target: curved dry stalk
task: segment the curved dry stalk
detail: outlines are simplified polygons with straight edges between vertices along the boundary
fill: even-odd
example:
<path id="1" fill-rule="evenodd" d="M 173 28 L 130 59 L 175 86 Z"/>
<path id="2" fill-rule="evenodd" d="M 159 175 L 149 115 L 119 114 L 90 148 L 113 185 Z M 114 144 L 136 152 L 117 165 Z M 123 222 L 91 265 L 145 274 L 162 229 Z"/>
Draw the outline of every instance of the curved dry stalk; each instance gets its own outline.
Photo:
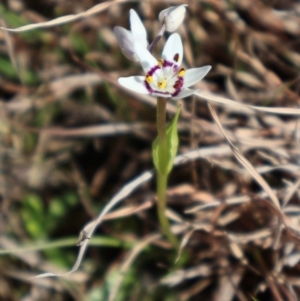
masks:
<path id="1" fill-rule="evenodd" d="M 63 16 L 46 22 L 42 22 L 34 24 L 30 24 L 19 27 L 15 29 L 0 27 L 0 29 L 11 32 L 24 32 L 40 28 L 46 28 L 50 27 L 64 24 L 72 22 L 82 18 L 88 17 L 103 11 L 108 8 L 113 4 L 122 3 L 128 2 L 128 0 L 116 0 L 114 1 L 110 1 L 95 5 L 87 11 L 72 15 Z"/>
<path id="2" fill-rule="evenodd" d="M 257 172 L 253 166 L 237 149 L 232 143 L 229 139 L 225 133 L 217 115 L 210 104 L 208 104 L 208 107 L 214 119 L 223 135 L 226 139 L 233 153 L 236 158 L 248 171 L 260 186 L 266 191 L 274 205 L 278 210 L 280 210 L 280 206 L 279 201 L 277 197 L 271 188 L 261 175 Z"/>

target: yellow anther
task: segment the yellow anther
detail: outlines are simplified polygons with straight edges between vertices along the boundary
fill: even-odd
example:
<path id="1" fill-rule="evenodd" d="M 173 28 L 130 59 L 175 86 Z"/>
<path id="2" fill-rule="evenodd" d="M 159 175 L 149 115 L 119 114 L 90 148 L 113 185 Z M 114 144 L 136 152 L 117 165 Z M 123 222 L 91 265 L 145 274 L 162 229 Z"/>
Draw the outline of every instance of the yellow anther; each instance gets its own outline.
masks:
<path id="1" fill-rule="evenodd" d="M 158 66 L 161 68 L 162 67 L 164 63 L 163 59 L 159 59 L 158 62 Z"/>
<path id="2" fill-rule="evenodd" d="M 167 83 L 165 80 L 164 81 L 158 82 L 158 87 L 161 89 L 165 88 Z"/>
<path id="3" fill-rule="evenodd" d="M 153 77 L 150 75 L 146 75 L 146 80 L 148 83 L 152 83 L 153 81 Z"/>
<path id="4" fill-rule="evenodd" d="M 182 67 L 178 73 L 178 77 L 183 77 L 185 74 L 186 70 L 183 68 Z"/>

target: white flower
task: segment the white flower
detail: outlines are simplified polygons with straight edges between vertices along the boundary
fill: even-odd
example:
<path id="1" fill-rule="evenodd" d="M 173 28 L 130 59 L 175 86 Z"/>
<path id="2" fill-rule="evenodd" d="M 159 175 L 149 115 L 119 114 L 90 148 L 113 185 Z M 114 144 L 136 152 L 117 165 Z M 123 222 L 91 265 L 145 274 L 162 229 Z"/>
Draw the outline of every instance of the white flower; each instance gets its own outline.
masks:
<path id="1" fill-rule="evenodd" d="M 185 4 L 168 8 L 160 12 L 159 17 L 160 22 L 166 25 L 166 31 L 172 32 L 176 30 L 182 22 L 184 18 L 186 10 L 185 6 L 189 6 Z"/>
<path id="2" fill-rule="evenodd" d="M 134 46 L 134 42 L 137 41 L 146 49 L 148 45 L 147 37 L 147 33 L 145 28 L 139 17 L 135 11 L 132 8 L 130 11 L 130 23 L 131 31 L 127 30 L 124 28 L 118 26 L 114 27 L 114 33 L 121 49 L 124 55 L 130 60 L 136 62 L 139 60 L 135 53 Z"/>
<path id="3" fill-rule="evenodd" d="M 134 50 L 147 76 L 140 76 L 122 77 L 118 79 L 119 83 L 126 88 L 142 94 L 149 94 L 153 96 L 177 99 L 183 98 L 191 95 L 197 91 L 188 89 L 191 86 L 195 84 L 203 78 L 208 73 L 212 66 L 207 66 L 186 70 L 180 67 L 183 57 L 183 45 L 180 37 L 176 32 L 170 36 L 165 45 L 162 54 L 162 59 L 157 61 L 149 51 L 138 42 L 134 42 Z"/>

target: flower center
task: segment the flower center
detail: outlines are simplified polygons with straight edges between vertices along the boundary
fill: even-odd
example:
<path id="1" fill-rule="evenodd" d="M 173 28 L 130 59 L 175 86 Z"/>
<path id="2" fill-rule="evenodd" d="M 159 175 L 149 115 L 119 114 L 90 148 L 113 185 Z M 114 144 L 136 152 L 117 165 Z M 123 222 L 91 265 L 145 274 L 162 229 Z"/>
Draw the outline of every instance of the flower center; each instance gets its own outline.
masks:
<path id="1" fill-rule="evenodd" d="M 162 94 L 166 95 L 173 96 L 177 95 L 181 90 L 183 86 L 184 81 L 185 69 L 181 67 L 180 71 L 177 63 L 179 59 L 179 54 L 174 54 L 173 62 L 171 61 L 160 59 L 158 60 L 157 65 L 153 66 L 145 76 L 145 85 L 149 92 L 152 93 Z"/>
<path id="2" fill-rule="evenodd" d="M 165 88 L 167 84 L 167 80 L 165 78 L 163 81 L 159 81 L 157 84 L 160 89 L 164 89 Z"/>

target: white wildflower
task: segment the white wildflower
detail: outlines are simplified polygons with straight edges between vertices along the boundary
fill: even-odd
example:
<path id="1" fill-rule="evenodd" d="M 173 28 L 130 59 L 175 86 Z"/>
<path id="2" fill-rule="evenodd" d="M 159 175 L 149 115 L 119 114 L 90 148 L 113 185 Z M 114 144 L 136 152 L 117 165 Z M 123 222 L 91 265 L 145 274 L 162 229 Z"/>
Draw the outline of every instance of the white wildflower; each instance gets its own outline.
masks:
<path id="1" fill-rule="evenodd" d="M 183 98 L 191 95 L 199 90 L 192 90 L 187 88 L 192 86 L 202 79 L 207 74 L 211 68 L 211 66 L 207 66 L 186 70 L 180 67 L 183 57 L 183 45 L 180 37 L 176 32 L 170 36 L 165 45 L 162 54 L 162 59 L 157 61 L 153 56 L 140 42 L 136 41 L 134 43 L 134 51 L 140 62 L 146 76 L 140 76 L 122 77 L 118 79 L 119 83 L 126 88 L 142 94 L 149 94 L 153 96 L 177 99 Z"/>

